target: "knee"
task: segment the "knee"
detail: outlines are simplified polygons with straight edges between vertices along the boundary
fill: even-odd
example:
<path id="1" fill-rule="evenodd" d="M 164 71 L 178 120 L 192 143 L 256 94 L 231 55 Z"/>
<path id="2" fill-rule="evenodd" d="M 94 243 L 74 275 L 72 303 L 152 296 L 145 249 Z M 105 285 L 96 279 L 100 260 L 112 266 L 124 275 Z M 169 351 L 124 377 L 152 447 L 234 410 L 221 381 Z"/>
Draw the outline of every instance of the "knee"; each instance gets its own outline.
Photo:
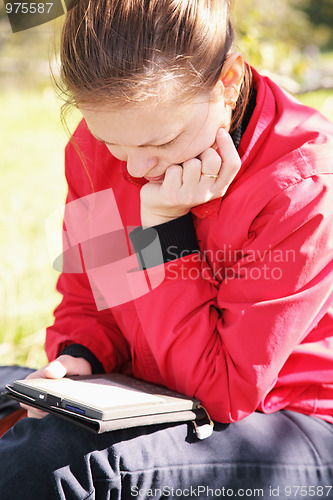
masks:
<path id="1" fill-rule="evenodd" d="M 0 457 L 2 470 L 9 468 L 9 464 L 15 464 L 14 469 L 30 469 L 33 478 L 34 470 L 37 474 L 48 468 L 52 467 L 52 462 L 55 462 L 63 457 L 64 449 L 67 448 L 70 434 L 59 423 L 57 418 L 54 423 L 52 417 L 48 416 L 42 419 L 25 418 L 21 420 L 11 429 L 4 435 L 0 441 Z"/>
<path id="2" fill-rule="evenodd" d="M 21 420 L 0 439 L 0 488 L 1 494 L 8 494 L 4 498 L 12 499 L 21 497 L 22 491 L 26 492 L 25 498 L 33 498 L 32 490 L 40 496 L 34 498 L 54 498 L 53 472 L 71 462 L 69 452 L 73 450 L 73 441 L 76 429 L 60 419 L 48 416 L 42 419 L 25 418 Z"/>
<path id="3" fill-rule="evenodd" d="M 95 435 L 58 417 L 47 416 L 42 419 L 24 419 L 17 423 L 0 441 L 0 492 L 6 492 L 6 496 L 0 496 L 4 500 L 11 500 L 15 498 L 21 498 L 23 490 L 25 500 L 36 500 L 36 498 L 67 498 L 68 491 L 71 498 L 88 498 L 95 490 L 94 479 L 99 478 L 99 488 L 109 488 L 111 484 L 117 483 L 119 478 L 109 458 L 112 450 L 112 445 L 108 448 L 101 435 Z"/>

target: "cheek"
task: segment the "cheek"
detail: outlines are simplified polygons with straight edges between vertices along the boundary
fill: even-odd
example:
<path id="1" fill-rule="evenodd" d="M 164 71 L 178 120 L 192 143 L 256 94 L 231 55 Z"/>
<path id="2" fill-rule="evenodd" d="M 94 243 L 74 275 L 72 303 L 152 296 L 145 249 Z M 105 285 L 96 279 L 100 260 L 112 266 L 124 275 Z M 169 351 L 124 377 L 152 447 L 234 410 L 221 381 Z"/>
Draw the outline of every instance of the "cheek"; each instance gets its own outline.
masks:
<path id="1" fill-rule="evenodd" d="M 205 151 L 211 147 L 215 149 L 216 133 L 219 128 L 213 129 L 202 134 L 198 134 L 198 136 L 192 140 L 189 144 L 185 145 L 178 153 L 177 163 L 182 163 L 190 159 L 198 157 L 200 155 Z"/>
<path id="2" fill-rule="evenodd" d="M 121 148 L 106 146 L 110 153 L 116 158 L 122 161 L 127 161 L 127 155 Z"/>

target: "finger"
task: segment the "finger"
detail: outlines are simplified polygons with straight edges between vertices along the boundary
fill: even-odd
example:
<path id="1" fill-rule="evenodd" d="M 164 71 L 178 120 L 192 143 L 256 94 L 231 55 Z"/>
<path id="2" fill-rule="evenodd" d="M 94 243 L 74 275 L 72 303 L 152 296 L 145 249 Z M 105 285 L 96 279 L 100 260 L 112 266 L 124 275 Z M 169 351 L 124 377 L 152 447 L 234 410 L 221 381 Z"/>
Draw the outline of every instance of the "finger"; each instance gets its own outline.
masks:
<path id="1" fill-rule="evenodd" d="M 77 364 L 75 360 L 78 359 L 71 356 L 61 356 L 43 367 L 27 376 L 26 379 L 45 378 L 62 378 L 72 370 L 74 369 L 74 365 L 76 366 Z M 66 359 L 70 357 L 72 359 Z"/>
<path id="2" fill-rule="evenodd" d="M 45 368 L 45 366 L 41 368 L 40 369 L 33 372 L 29 374 L 26 378 L 27 379 L 43 378 L 44 377 L 43 373 Z"/>
<path id="3" fill-rule="evenodd" d="M 27 378 L 61 378 L 65 376 L 67 372 L 67 369 L 61 361 L 55 360 L 39 370 L 30 374 Z M 20 402 L 20 406 L 27 411 L 27 416 L 30 418 L 42 418 L 48 414 L 43 411 Z"/>
<path id="4" fill-rule="evenodd" d="M 52 362 L 44 368 L 44 376 L 47 378 L 62 378 L 67 375 L 86 375 L 91 374 L 92 370 L 89 362 L 83 358 L 78 358 L 68 355 L 60 355 L 56 360 Z"/>
<path id="5" fill-rule="evenodd" d="M 209 148 L 198 157 L 201 161 L 201 172 L 205 174 L 212 175 L 218 175 L 221 167 L 222 161 L 220 156 L 213 148 Z M 203 181 L 205 178 L 209 180 L 209 177 L 203 176 Z"/>
<path id="6" fill-rule="evenodd" d="M 202 163 L 200 159 L 198 158 L 193 158 L 183 163 L 183 185 L 185 185 L 189 186 L 189 185 L 193 186 L 198 184 L 200 180 L 202 167 Z"/>
<path id="7" fill-rule="evenodd" d="M 55 379 L 63 378 L 67 373 L 66 361 L 62 361 L 58 359 L 57 359 L 45 367 L 43 373 L 44 377 L 48 378 Z"/>
<path id="8" fill-rule="evenodd" d="M 69 355 L 63 355 L 58 358 L 39 370 L 31 374 L 26 378 L 50 378 L 55 379 L 62 378 L 66 375 L 89 375 L 93 372 L 90 363 L 83 358 L 75 358 Z M 48 414 L 41 410 L 32 407 L 27 404 L 20 403 L 20 406 L 27 411 L 28 417 L 35 418 L 42 418 Z"/>
<path id="9" fill-rule="evenodd" d="M 27 411 L 27 416 L 30 418 L 42 418 L 47 415 L 47 412 L 37 409 L 22 403 L 20 403 L 20 406 Z"/>
<path id="10" fill-rule="evenodd" d="M 216 188 L 222 190 L 222 192 L 225 192 L 237 174 L 241 166 L 241 161 L 233 142 L 231 137 L 228 132 L 222 128 L 218 130 L 216 138 L 219 146 L 220 153 L 222 160 L 222 167 L 221 167 L 218 179 L 216 181 Z"/>
<path id="11" fill-rule="evenodd" d="M 181 186 L 183 181 L 182 178 L 183 174 L 183 170 L 182 166 L 178 165 L 170 165 L 165 172 L 165 177 L 162 185 L 163 185 L 164 190 L 165 189 L 171 188 L 174 192 L 175 191 L 179 190 Z"/>

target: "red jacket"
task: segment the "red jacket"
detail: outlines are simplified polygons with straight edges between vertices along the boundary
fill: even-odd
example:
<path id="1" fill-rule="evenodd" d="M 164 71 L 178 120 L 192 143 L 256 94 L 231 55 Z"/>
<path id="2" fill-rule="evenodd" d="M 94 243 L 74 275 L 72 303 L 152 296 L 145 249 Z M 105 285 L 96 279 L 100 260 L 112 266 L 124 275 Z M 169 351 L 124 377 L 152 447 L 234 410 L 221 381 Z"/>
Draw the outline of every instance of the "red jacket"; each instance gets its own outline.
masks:
<path id="1" fill-rule="evenodd" d="M 46 349 L 50 361 L 58 356 L 68 344 L 80 344 L 89 349 L 102 363 L 106 372 L 128 370 L 129 364 L 135 376 L 164 385 L 200 399 L 215 420 L 223 422 L 237 421 L 257 410 L 267 413 L 286 408 L 333 421 L 333 126 L 316 111 L 300 104 L 271 81 L 253 71 L 257 97 L 256 106 L 238 149 L 242 162 L 241 170 L 223 198 L 211 201 L 191 210 L 195 232 L 201 252 L 183 256 L 150 269 L 150 292 L 144 291 L 138 298 L 108 308 L 96 307 L 96 297 L 84 272 L 61 274 L 57 285 L 64 298 L 55 312 L 55 324 L 47 330 Z M 126 239 L 131 227 L 140 225 L 140 188 L 147 181 L 133 178 L 127 173 L 126 164 L 114 158 L 106 147 L 90 134 L 82 120 L 74 134 L 85 160 L 87 173 L 74 146 L 70 142 L 66 148 L 66 175 L 69 187 L 68 202 L 92 193 L 91 182 L 96 192 L 112 188 Z M 165 274 L 162 284 L 153 285 L 154 275 Z M 112 272 L 105 267 L 104 277 L 112 284 Z M 133 247 L 127 246 L 136 262 Z M 148 271 L 136 271 L 141 276 Z"/>

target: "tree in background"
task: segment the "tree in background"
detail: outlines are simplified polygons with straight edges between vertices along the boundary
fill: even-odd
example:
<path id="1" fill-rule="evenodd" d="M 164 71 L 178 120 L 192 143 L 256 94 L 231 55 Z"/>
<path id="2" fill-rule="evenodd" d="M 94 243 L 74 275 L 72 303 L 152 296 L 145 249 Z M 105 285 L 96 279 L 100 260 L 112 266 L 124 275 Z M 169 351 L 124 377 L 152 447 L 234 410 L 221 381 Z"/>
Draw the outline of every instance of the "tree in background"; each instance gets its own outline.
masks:
<path id="1" fill-rule="evenodd" d="M 260 70 L 265 70 L 268 75 L 281 75 L 285 80 L 278 82 L 287 87 L 286 83 L 294 81 L 298 82 L 298 87 L 288 89 L 297 92 L 301 90 L 308 75 L 308 67 L 317 63 L 319 49 L 329 45 L 333 38 L 332 30 L 333 20 L 332 0 L 230 0 L 233 7 L 234 24 L 237 32 L 237 44 L 251 64 Z M 49 56 L 52 51 L 48 42 L 57 40 L 58 34 L 52 35 L 53 25 L 58 26 L 62 21 L 61 17 L 54 23 L 50 23 L 12 35 L 4 7 L 0 7 L 0 57 L 2 61 L 0 72 L 6 70 L 6 65 L 26 73 L 33 69 L 34 78 L 38 79 L 38 68 L 42 67 L 44 76 L 48 69 L 41 62 L 43 57 L 46 63 Z M 10 64 L 10 58 L 16 62 Z"/>
<path id="2" fill-rule="evenodd" d="M 302 7 L 304 11 L 309 17 L 314 25 L 325 30 L 328 34 L 327 42 L 324 48 L 333 49 L 333 5 L 332 0 L 302 0 Z"/>
<path id="3" fill-rule="evenodd" d="M 324 13 L 324 3 L 333 17 L 332 0 L 266 0 L 233 0 L 233 14 L 236 31 L 238 35 L 238 45 L 245 54 L 252 65 L 272 75 L 281 75 L 285 80 L 279 82 L 283 85 L 288 83 L 288 79 L 296 80 L 302 86 L 306 86 L 306 82 L 309 66 L 317 63 L 316 59 L 321 48 L 328 44 L 331 34 L 328 24 L 313 22 L 309 4 L 313 4 L 312 8 Z M 295 85 L 294 90 L 300 89 L 300 85 Z M 327 4 L 331 4 L 329 9 Z"/>

